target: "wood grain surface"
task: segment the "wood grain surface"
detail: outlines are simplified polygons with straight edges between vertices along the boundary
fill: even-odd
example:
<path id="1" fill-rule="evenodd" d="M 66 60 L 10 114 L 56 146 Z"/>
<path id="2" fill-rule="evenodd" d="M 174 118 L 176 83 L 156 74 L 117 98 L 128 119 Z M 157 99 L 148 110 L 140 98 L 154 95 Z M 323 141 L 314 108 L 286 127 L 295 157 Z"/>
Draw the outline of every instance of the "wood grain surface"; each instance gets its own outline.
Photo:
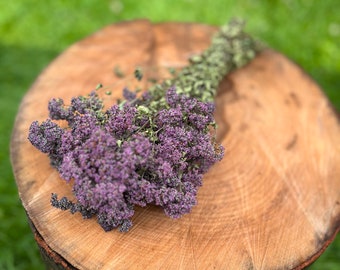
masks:
<path id="1" fill-rule="evenodd" d="M 210 38 L 216 29 L 205 25 L 181 23 L 152 24 L 145 19 L 108 26 L 87 38 L 74 44 L 51 63 L 37 79 L 22 101 L 16 120 L 11 143 L 11 158 L 20 197 L 39 239 L 38 243 L 52 258 L 56 255 L 61 262 L 56 262 L 60 268 L 99 269 L 301 269 L 316 259 L 334 238 L 340 227 L 340 128 L 339 121 L 322 91 L 298 66 L 278 52 L 267 50 L 260 54 L 250 64 L 226 77 L 222 83 L 216 101 L 216 118 L 219 126 L 218 137 L 226 149 L 224 159 L 209 171 L 198 194 L 198 205 L 193 208 L 191 213 L 176 220 L 168 218 L 158 207 L 137 208 L 133 220 L 134 226 L 127 234 L 116 231 L 104 232 L 95 219 L 83 220 L 80 214 L 72 214 L 50 207 L 50 196 L 52 192 L 72 198 L 71 186 L 64 182 L 49 164 L 48 157 L 33 147 L 27 139 L 29 126 L 33 120 L 44 121 L 48 116 L 47 103 L 53 97 L 61 97 L 66 101 L 75 96 L 88 93 L 99 83 L 109 87 L 113 94 L 105 99 L 107 105 L 121 96 L 121 90 L 132 80 L 117 78 L 112 71 L 117 64 L 125 74 L 131 74 L 136 66 L 150 67 L 147 76 L 168 77 L 165 67 L 181 67 L 187 64 L 188 57 L 200 52 L 209 45 Z"/>

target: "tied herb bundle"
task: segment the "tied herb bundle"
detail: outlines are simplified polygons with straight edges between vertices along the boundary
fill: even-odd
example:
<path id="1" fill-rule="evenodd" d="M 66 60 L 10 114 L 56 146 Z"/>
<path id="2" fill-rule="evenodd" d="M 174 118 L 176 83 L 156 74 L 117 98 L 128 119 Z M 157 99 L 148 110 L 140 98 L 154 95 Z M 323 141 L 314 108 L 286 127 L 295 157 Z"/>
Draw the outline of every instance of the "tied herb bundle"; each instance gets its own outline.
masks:
<path id="1" fill-rule="evenodd" d="M 174 78 L 166 80 L 160 84 L 156 84 L 140 95 L 126 88 L 122 91 L 124 99 L 105 110 L 97 88 L 88 95 L 72 98 L 70 105 L 66 105 L 62 99 L 53 99 L 48 103 L 49 119 L 41 123 L 33 122 L 30 127 L 28 138 L 35 147 L 49 156 L 51 163 L 58 171 L 63 179 L 73 184 L 74 202 L 63 196 L 59 201 L 57 194 L 51 195 L 51 204 L 55 207 L 75 213 L 80 212 L 84 218 L 97 217 L 98 222 L 106 232 L 118 227 L 120 231 L 128 231 L 132 224 L 131 219 L 134 213 L 134 206 L 158 205 L 164 209 L 165 214 L 173 218 L 177 218 L 189 212 L 196 203 L 197 190 L 202 184 L 202 177 L 214 163 L 222 159 L 224 151 L 223 147 L 217 143 L 215 138 L 214 99 L 219 83 L 227 73 L 245 64 L 255 56 L 258 46 L 252 38 L 243 32 L 243 23 L 236 20 L 221 28 L 214 36 L 210 47 L 201 54 L 190 58 L 190 64 L 181 70 Z M 68 127 L 59 126 L 57 120 L 67 121 Z M 141 70 L 136 70 L 135 77 L 142 80 Z"/>

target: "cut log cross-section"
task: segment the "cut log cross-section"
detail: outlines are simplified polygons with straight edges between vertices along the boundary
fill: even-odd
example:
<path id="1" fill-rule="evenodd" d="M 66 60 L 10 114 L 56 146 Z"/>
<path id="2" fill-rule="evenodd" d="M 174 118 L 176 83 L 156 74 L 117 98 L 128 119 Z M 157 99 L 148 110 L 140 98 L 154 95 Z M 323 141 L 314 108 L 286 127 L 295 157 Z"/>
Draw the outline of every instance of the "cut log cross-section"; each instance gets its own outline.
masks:
<path id="1" fill-rule="evenodd" d="M 88 93 L 99 83 L 111 87 L 111 102 L 121 96 L 121 89 L 128 83 L 126 79 L 115 76 L 113 70 L 116 65 L 126 74 L 132 74 L 136 66 L 150 67 L 150 76 L 169 76 L 162 68 L 167 67 L 179 68 L 187 64 L 187 58 L 206 49 L 216 28 L 204 25 L 181 23 L 152 24 L 148 21 L 140 20 L 111 25 L 72 46 L 51 63 L 39 77 L 23 99 L 15 123 L 11 144 L 11 159 L 20 197 L 32 226 L 36 239 L 49 266 L 55 269 L 273 269 L 301 269 L 313 262 L 326 248 L 338 232 L 340 225 L 340 128 L 339 121 L 322 91 L 298 66 L 281 54 L 271 50 L 266 50 L 260 54 L 249 64 L 226 77 L 221 84 L 216 100 L 216 120 L 218 124 L 218 139 L 225 146 L 225 157 L 205 175 L 203 185 L 198 192 L 198 205 L 188 214 L 179 219 L 170 219 L 159 208 L 152 206 L 136 209 L 132 229 L 126 233 L 116 231 L 104 232 L 95 219 L 83 220 L 80 214 L 73 214 L 50 207 L 50 197 L 52 192 L 72 198 L 71 186 L 63 181 L 49 163 L 48 157 L 33 147 L 27 139 L 28 129 L 33 120 L 43 121 L 48 117 L 47 104 L 52 97 L 61 97 L 66 101 L 75 96 Z"/>

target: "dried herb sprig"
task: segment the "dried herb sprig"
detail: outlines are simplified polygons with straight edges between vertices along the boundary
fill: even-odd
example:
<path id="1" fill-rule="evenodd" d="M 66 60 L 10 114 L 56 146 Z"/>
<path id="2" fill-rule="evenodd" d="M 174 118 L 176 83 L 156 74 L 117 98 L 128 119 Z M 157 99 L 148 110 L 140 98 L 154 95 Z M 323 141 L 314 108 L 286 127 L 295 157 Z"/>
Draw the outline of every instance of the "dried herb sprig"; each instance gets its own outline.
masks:
<path id="1" fill-rule="evenodd" d="M 212 130 L 216 127 L 213 116 L 214 108 L 213 100 L 220 80 L 230 71 L 246 63 L 256 54 L 257 46 L 253 39 L 243 32 L 243 24 L 238 21 L 234 21 L 222 28 L 213 39 L 211 47 L 201 54 L 192 58 L 189 66 L 180 71 L 176 77 L 154 86 L 144 93 L 141 97 L 125 88 L 123 92 L 124 100 L 106 110 L 95 89 L 90 95 L 73 98 L 70 105 L 65 105 L 63 99 L 52 99 L 48 106 L 50 118 L 40 124 L 36 121 L 31 124 L 28 137 L 31 143 L 41 151 L 49 155 L 52 164 L 59 172 L 62 178 L 73 183 L 74 202 L 64 197 L 59 200 L 56 194 L 51 195 L 51 205 L 64 210 L 69 210 L 73 213 L 80 212 L 85 219 L 96 215 L 99 223 L 106 232 L 118 227 L 122 231 L 127 231 L 132 225 L 131 219 L 135 205 L 142 206 L 153 204 L 161 206 L 166 214 L 173 218 L 177 218 L 189 212 L 196 203 L 197 190 L 202 184 L 202 176 L 215 163 L 223 158 L 223 147 L 217 143 Z M 65 128 L 59 126 L 56 120 L 65 120 L 69 125 Z M 135 73 L 136 79 L 141 80 L 143 75 L 139 68 Z M 98 84 L 97 90 L 103 86 Z"/>
<path id="2" fill-rule="evenodd" d="M 244 32 L 245 21 L 234 18 L 229 24 L 222 26 L 212 39 L 211 44 L 201 55 L 195 55 L 190 58 L 190 65 L 185 67 L 172 79 L 165 80 L 162 84 L 155 84 L 149 91 L 151 97 L 150 107 L 156 111 L 161 107 L 165 107 L 165 94 L 169 87 L 175 86 L 177 94 L 183 94 L 195 98 L 204 102 L 213 102 L 220 82 L 226 75 L 235 69 L 241 67 L 249 62 L 261 49 L 262 45 L 251 36 Z"/>

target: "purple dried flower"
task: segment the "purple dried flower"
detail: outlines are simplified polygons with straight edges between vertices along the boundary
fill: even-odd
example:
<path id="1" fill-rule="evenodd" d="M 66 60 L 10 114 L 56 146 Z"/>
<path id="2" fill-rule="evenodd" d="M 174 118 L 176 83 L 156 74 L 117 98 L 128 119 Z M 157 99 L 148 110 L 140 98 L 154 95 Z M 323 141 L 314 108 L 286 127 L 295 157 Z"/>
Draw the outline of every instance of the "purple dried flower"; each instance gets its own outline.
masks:
<path id="1" fill-rule="evenodd" d="M 163 207 L 166 214 L 173 218 L 177 218 L 186 213 L 196 204 L 197 189 L 202 183 L 202 175 L 221 157 L 215 150 L 215 146 L 208 129 L 213 123 L 213 106 L 176 93 L 175 88 L 170 88 L 167 94 L 169 104 L 154 115 L 143 104 L 144 100 L 140 99 L 138 105 L 125 102 L 124 106 L 114 105 L 105 111 L 99 109 L 101 105 L 96 95 L 84 98 L 73 98 L 69 108 L 60 100 L 52 100 L 49 107 L 54 117 L 68 121 L 70 127 L 63 129 L 49 119 L 40 125 L 36 122 L 32 122 L 29 137 L 33 145 L 50 155 L 51 161 L 55 163 L 60 174 L 67 182 L 74 178 L 73 192 L 78 202 L 74 203 L 63 197 L 59 202 L 54 194 L 51 199 L 52 205 L 63 210 L 69 210 L 73 213 L 78 211 L 85 217 L 97 215 L 99 224 L 107 231 L 119 227 L 122 232 L 132 227 L 131 218 L 134 214 L 133 205 L 144 206 L 151 203 Z"/>
<path id="2" fill-rule="evenodd" d="M 196 187 L 190 183 L 183 183 L 179 188 L 179 190 L 174 188 L 169 188 L 162 190 L 161 195 L 161 199 L 164 210 L 167 215 L 173 218 L 178 218 L 184 214 L 189 213 L 192 207 L 197 203 L 196 201 L 197 187 Z"/>
<path id="3" fill-rule="evenodd" d="M 123 91 L 123 96 L 125 100 L 130 102 L 135 100 L 137 96 L 136 92 L 133 92 L 128 89 L 129 88 L 124 88 Z"/>
<path id="4" fill-rule="evenodd" d="M 176 87 L 173 86 L 168 89 L 166 93 L 166 101 L 169 106 L 173 108 L 175 108 L 180 101 L 180 97 L 177 93 L 176 91 Z"/>
<path id="5" fill-rule="evenodd" d="M 57 125 L 57 124 L 53 122 L 49 119 L 48 119 L 39 125 L 38 121 L 34 121 L 31 125 L 29 131 L 29 136 L 28 138 L 32 144 L 37 148 L 44 153 L 48 153 L 49 154 L 57 151 L 60 144 L 60 140 L 64 130 Z"/>
<path id="6" fill-rule="evenodd" d="M 52 120 L 64 120 L 68 118 L 72 112 L 65 105 L 63 100 L 59 98 L 57 99 L 54 98 L 50 100 L 48 104 L 49 116 Z"/>
<path id="7" fill-rule="evenodd" d="M 76 112 L 80 114 L 91 113 L 95 113 L 99 111 L 103 108 L 103 104 L 102 100 L 98 98 L 98 93 L 97 95 L 96 91 L 92 91 L 87 97 L 81 96 L 74 98 L 71 99 L 71 104 L 70 108 L 74 113 Z"/>
<path id="8" fill-rule="evenodd" d="M 70 106 L 65 106 L 63 99 L 52 99 L 48 106 L 50 118 L 40 124 L 36 121 L 31 124 L 28 138 L 35 147 L 49 155 L 52 165 L 57 168 L 61 176 L 67 181 L 73 180 L 73 191 L 76 203 L 64 197 L 58 200 L 56 193 L 51 195 L 51 204 L 55 207 L 75 213 L 80 212 L 85 219 L 97 215 L 98 222 L 106 232 L 118 227 L 120 231 L 127 231 L 132 225 L 131 218 L 134 213 L 134 205 L 143 206 L 150 204 L 161 206 L 166 214 L 175 219 L 189 212 L 196 203 L 197 190 L 202 184 L 203 175 L 215 163 L 223 158 L 223 147 L 217 143 L 211 130 L 215 127 L 213 118 L 214 108 L 213 100 L 219 82 L 227 71 L 231 70 L 248 58 L 251 47 L 239 52 L 239 40 L 250 46 L 254 42 L 241 31 L 240 25 L 235 23 L 230 25 L 237 31 L 229 31 L 228 27 L 221 30 L 213 41 L 212 47 L 199 57 L 192 60 L 192 65 L 183 69 L 176 78 L 170 80 L 171 87 L 166 83 L 152 87 L 138 98 L 136 94 L 125 88 L 123 91 L 124 101 L 104 110 L 103 103 L 95 90 L 90 95 L 72 98 Z M 67 120 L 68 127 L 63 128 L 51 120 Z M 234 63 L 234 53 L 241 53 L 240 61 Z M 142 74 L 140 69 L 136 75 L 137 79 L 142 79 Z M 222 46 L 223 42 L 227 42 L 230 46 Z"/>
<path id="9" fill-rule="evenodd" d="M 107 118 L 106 125 L 108 131 L 114 134 L 118 137 L 120 137 L 124 135 L 125 134 L 130 134 L 137 128 L 134 124 L 134 119 L 136 115 L 137 111 L 137 109 L 136 108 L 131 106 L 131 105 L 126 104 L 123 108 L 117 105 L 113 105 L 112 107 L 107 110 L 106 114 Z"/>
<path id="10" fill-rule="evenodd" d="M 164 125 L 180 125 L 184 118 L 183 113 L 180 109 L 181 108 L 172 108 L 168 109 L 164 109 L 158 112 L 157 116 L 156 117 L 156 124 L 160 127 L 162 127 Z"/>

